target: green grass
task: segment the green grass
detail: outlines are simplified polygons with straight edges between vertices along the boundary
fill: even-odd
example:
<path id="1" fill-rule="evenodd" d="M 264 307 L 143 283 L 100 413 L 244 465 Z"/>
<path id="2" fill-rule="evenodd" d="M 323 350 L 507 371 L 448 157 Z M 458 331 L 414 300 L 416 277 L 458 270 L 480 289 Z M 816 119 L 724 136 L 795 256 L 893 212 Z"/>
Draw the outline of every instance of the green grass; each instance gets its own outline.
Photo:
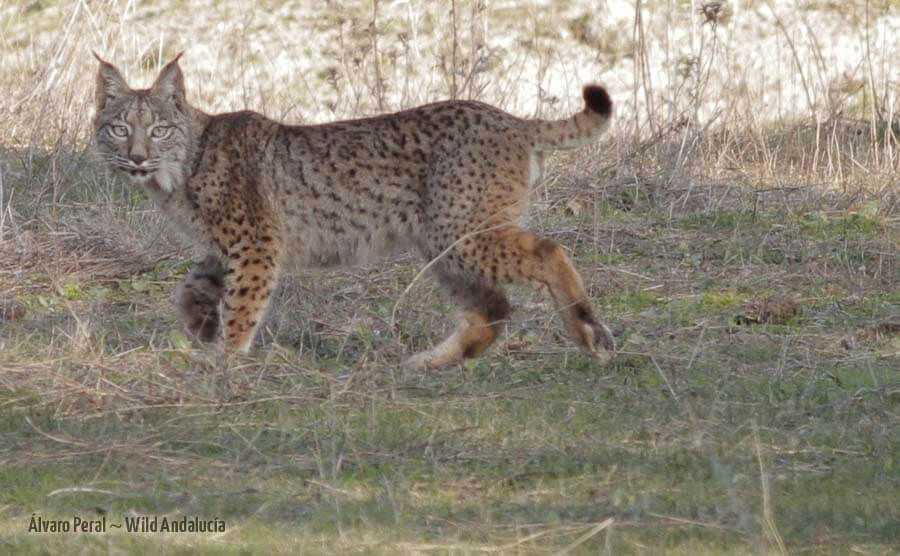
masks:
<path id="1" fill-rule="evenodd" d="M 390 384 L 397 396 L 377 386 L 347 393 L 346 398 L 324 398 L 320 382 L 303 378 L 309 401 L 221 402 L 202 409 L 186 407 L 118 411 L 85 420 L 32 411 L 30 417 L 9 414 L 2 422 L 7 454 L 28 453 L 35 464 L 4 466 L 0 479 L 6 510 L 3 525 L 15 550 L 38 549 L 39 539 L 24 533 L 32 511 L 47 517 L 104 513 L 112 521 L 128 514 L 221 516 L 253 550 L 332 552 L 344 541 L 366 553 L 390 553 L 402 544 L 446 544 L 448 552 L 491 543 L 510 543 L 534 533 L 546 533 L 521 549 L 563 545 L 610 516 L 622 524 L 579 547 L 587 555 L 610 545 L 615 553 L 635 553 L 639 546 L 684 552 L 732 550 L 758 537 L 761 495 L 756 449 L 762 452 L 781 534 L 794 549 L 812 543 L 824 527 L 842 543 L 876 547 L 900 542 L 895 502 L 897 446 L 846 412 L 850 404 L 871 418 L 886 418 L 899 400 L 883 404 L 874 383 L 821 379 L 793 374 L 782 380 L 739 377 L 704 360 L 689 377 L 664 364 L 679 398 L 674 401 L 651 366 L 597 370 L 542 367 L 539 374 L 511 389 L 508 374 L 459 373 Z M 141 549 L 138 539 L 113 533 L 100 542 L 84 536 L 76 542 Z M 219 554 L 215 541 L 189 540 L 191 547 Z M 83 485 L 106 492 L 49 493 Z M 888 366 L 876 363 L 873 377 L 888 378 Z M 753 372 L 754 360 L 743 360 L 744 374 Z M 317 549 L 310 548 L 315 539 L 328 539 Z M 760 430 L 758 446 L 750 425 Z M 497 367 L 496 354 L 485 367 Z"/>
<path id="2" fill-rule="evenodd" d="M 573 553 L 743 554 L 777 550 L 782 541 L 789 551 L 887 553 L 900 542 L 898 449 L 896 372 L 900 356 L 896 257 L 883 257 L 899 239 L 895 219 L 870 216 L 880 233 L 855 235 L 854 250 L 882 255 L 881 266 L 866 270 L 833 261 L 847 243 L 844 225 L 810 233 L 804 219 L 784 219 L 778 205 L 758 207 L 752 220 L 742 208 L 668 215 L 650 205 L 571 216 L 560 202 L 546 229 L 588 229 L 599 216 L 609 228 L 653 230 L 624 238 L 603 254 L 577 235 L 574 258 L 603 317 L 621 332 L 618 356 L 605 368 L 572 349 L 544 299 L 527 289 L 512 289 L 517 307 L 502 339 L 485 356 L 439 373 L 410 374 L 396 367 L 408 351 L 427 347 L 448 332 L 452 309 L 429 281 L 415 287 L 401 303 L 397 327 L 388 326 L 394 302 L 418 268 L 406 258 L 371 269 L 364 285 L 358 271 L 305 273 L 285 284 L 256 354 L 234 360 L 190 347 L 169 307 L 171 293 L 190 265 L 169 257 L 138 272 L 93 282 L 82 272 L 54 277 L 28 271 L 11 284 L 27 316 L 3 323 L 0 404 L 0 543 L 13 553 L 87 551 L 322 554 L 467 553 L 502 549 L 511 553 L 551 553 L 574 543 Z M 126 515 L 218 517 L 226 521 L 226 535 L 37 535 L 26 532 L 32 513 L 47 518 L 98 517 L 120 524 Z M 784 324 L 738 325 L 735 318 L 753 298 L 787 295 L 801 310 Z M 761 243 L 786 255 L 779 265 L 759 257 Z M 127 211 L 107 214 L 114 230 L 134 217 Z M 770 501 L 775 533 L 764 525 L 764 497 Z"/>
<path id="3" fill-rule="evenodd" d="M 688 214 L 680 218 L 678 222 L 679 226 L 687 230 L 718 231 L 728 231 L 733 230 L 740 226 L 748 227 L 754 224 L 755 216 L 751 213 L 729 209 L 725 209 L 709 212 L 700 212 Z"/>

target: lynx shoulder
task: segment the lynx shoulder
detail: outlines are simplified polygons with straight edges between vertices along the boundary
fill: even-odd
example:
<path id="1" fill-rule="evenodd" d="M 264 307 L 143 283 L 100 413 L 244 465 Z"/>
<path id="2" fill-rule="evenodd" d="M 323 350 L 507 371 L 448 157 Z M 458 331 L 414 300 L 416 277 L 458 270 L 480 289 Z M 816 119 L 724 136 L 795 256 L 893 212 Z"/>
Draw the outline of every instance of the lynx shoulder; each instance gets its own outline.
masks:
<path id="1" fill-rule="evenodd" d="M 544 151 L 573 148 L 593 142 L 608 126 L 613 103 L 604 88 L 591 84 L 583 89 L 584 109 L 565 120 L 525 120 L 478 101 L 446 101 L 376 117 L 309 126 L 286 125 L 251 111 L 209 115 L 189 104 L 178 57 L 164 67 L 149 89 L 132 89 L 114 66 L 98 58 L 95 135 L 99 156 L 112 168 L 125 174 L 133 185 L 144 189 L 169 219 L 195 244 L 205 259 L 178 290 L 178 306 L 184 326 L 205 341 L 221 339 L 227 349 L 248 351 L 279 276 L 288 268 L 349 264 L 381 253 L 396 245 L 409 245 L 430 262 L 433 273 L 459 306 L 459 323 L 453 334 L 435 347 L 408 360 L 416 368 L 437 368 L 483 352 L 494 340 L 511 309 L 502 287 L 515 281 L 548 291 L 575 345 L 598 358 L 607 358 L 615 349 L 609 329 L 595 316 L 574 266 L 560 246 L 521 227 L 520 218 L 527 209 L 530 187 L 540 179 Z"/>

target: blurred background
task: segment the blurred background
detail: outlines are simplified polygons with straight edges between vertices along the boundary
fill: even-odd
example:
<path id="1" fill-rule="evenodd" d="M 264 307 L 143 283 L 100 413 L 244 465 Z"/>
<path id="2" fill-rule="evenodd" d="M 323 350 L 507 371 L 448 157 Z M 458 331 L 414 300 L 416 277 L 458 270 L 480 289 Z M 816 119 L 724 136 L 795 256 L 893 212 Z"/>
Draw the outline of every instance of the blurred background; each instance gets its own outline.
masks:
<path id="1" fill-rule="evenodd" d="M 479 99 L 524 116 L 558 115 L 581 109 L 580 87 L 589 81 L 607 85 L 616 100 L 618 133 L 633 139 L 646 139 L 673 127 L 689 141 L 725 127 L 758 134 L 800 123 L 821 126 L 858 122 L 860 134 L 883 140 L 887 129 L 896 124 L 897 78 L 892 62 L 900 56 L 900 15 L 894 2 L 663 1 L 642 2 L 566 0 L 428 2 L 424 1 L 265 2 L 167 0 L 159 2 L 157 1 L 2 2 L 0 41 L 4 143 L 21 147 L 36 142 L 82 141 L 90 115 L 95 64 L 91 49 L 117 64 L 135 86 L 149 83 L 162 64 L 181 51 L 191 100 L 212 113 L 250 108 L 293 122 L 316 122 L 391 111 L 446 98 Z M 823 155 L 843 127 L 816 131 L 816 146 Z"/>

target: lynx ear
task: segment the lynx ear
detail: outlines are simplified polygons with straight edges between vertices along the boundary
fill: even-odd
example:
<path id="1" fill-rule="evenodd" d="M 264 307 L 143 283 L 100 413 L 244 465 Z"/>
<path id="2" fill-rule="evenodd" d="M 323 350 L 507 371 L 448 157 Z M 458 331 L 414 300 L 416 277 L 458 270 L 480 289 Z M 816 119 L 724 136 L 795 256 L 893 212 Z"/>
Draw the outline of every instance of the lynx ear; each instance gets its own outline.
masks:
<path id="1" fill-rule="evenodd" d="M 168 99 L 173 99 L 178 109 L 182 108 L 186 98 L 184 84 L 184 79 L 178 61 L 184 52 L 181 52 L 161 70 L 157 78 L 151 88 L 151 94 Z"/>
<path id="2" fill-rule="evenodd" d="M 97 75 L 96 85 L 95 100 L 96 107 L 98 112 L 103 110 L 109 101 L 118 97 L 131 91 L 127 83 L 115 66 L 104 60 L 95 52 L 92 52 L 100 64 Z"/>

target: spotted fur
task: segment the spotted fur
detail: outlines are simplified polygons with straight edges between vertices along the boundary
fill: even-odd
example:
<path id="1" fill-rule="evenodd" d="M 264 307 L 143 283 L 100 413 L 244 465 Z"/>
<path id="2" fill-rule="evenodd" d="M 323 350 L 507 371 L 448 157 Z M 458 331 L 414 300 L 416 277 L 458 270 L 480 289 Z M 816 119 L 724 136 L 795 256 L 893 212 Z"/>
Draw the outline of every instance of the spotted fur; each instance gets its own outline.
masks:
<path id="1" fill-rule="evenodd" d="M 183 76 L 177 58 L 164 67 L 150 89 L 131 89 L 115 67 L 101 59 L 97 79 L 95 133 L 99 154 L 112 167 L 127 174 L 197 246 L 206 259 L 179 288 L 180 313 L 188 329 L 207 341 L 222 333 L 226 349 L 248 351 L 280 274 L 289 266 L 320 267 L 358 262 L 398 246 L 411 245 L 428 260 L 438 259 L 431 268 L 461 308 L 460 324 L 453 334 L 437 346 L 408 360 L 417 368 L 440 367 L 480 353 L 492 343 L 511 310 L 502 286 L 511 282 L 530 284 L 550 293 L 574 342 L 586 352 L 605 359 L 615 348 L 609 329 L 595 317 L 577 273 L 561 246 L 520 227 L 519 221 L 528 206 L 529 186 L 539 181 L 544 151 L 573 148 L 591 143 L 607 128 L 613 106 L 604 88 L 592 84 L 584 89 L 585 109 L 566 119 L 554 121 L 520 119 L 484 103 L 469 101 L 440 102 L 378 117 L 307 126 L 288 126 L 251 111 L 210 115 L 191 106 L 186 99 Z"/>

